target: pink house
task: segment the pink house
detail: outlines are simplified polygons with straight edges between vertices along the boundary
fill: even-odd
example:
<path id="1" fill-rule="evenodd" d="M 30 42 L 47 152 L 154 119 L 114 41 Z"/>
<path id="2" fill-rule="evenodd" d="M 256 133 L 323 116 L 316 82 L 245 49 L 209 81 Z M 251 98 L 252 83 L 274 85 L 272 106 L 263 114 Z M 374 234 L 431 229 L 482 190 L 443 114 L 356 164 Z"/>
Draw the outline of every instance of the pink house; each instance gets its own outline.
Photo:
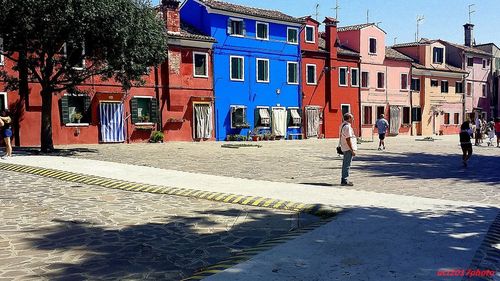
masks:
<path id="1" fill-rule="evenodd" d="M 378 132 L 373 126 L 380 115 L 384 113 L 390 124 L 390 135 L 411 134 L 413 130 L 411 116 L 412 100 L 409 89 L 412 58 L 385 46 L 385 32 L 373 23 L 338 27 L 338 36 L 340 45 L 345 46 L 360 54 L 361 110 L 361 138 L 370 139 Z"/>

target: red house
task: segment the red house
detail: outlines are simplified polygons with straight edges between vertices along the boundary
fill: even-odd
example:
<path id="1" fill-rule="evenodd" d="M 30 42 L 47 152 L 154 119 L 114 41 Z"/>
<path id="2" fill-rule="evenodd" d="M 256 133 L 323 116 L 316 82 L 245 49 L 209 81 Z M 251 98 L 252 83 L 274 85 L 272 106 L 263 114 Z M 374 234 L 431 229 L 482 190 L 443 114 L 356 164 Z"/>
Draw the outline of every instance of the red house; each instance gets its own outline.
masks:
<path id="1" fill-rule="evenodd" d="M 53 140 L 55 145 L 133 142 L 147 142 L 153 130 L 163 131 L 166 141 L 178 141 L 209 140 L 213 139 L 213 89 L 211 59 L 211 47 L 215 40 L 201 34 L 187 25 L 181 24 L 179 13 L 179 0 L 164 0 L 161 8 L 167 27 L 169 38 L 169 59 L 157 68 L 151 67 L 148 75 L 144 77 L 145 83 L 142 87 L 134 87 L 125 93 L 119 84 L 108 81 L 103 81 L 98 77 L 92 77 L 78 88 L 79 93 L 63 92 L 54 97 L 52 106 Z M 1 105 L 14 114 L 14 144 L 24 146 L 35 146 L 40 144 L 41 100 L 39 84 L 29 83 L 30 93 L 29 98 L 21 99 L 17 91 L 8 91 L 0 92 L 5 101 Z M 7 71 L 12 71 L 13 63 L 7 59 L 1 67 Z M 5 88 L 5 83 L 0 80 L 0 87 Z"/>
<path id="2" fill-rule="evenodd" d="M 304 18 L 305 26 L 301 39 L 302 61 L 302 94 L 305 132 L 307 138 L 316 137 L 339 138 L 339 129 L 344 113 L 349 112 L 353 114 L 355 119 L 354 129 L 359 135 L 359 119 L 360 113 L 359 104 L 359 54 L 338 44 L 337 37 L 337 21 L 332 18 L 325 18 L 325 33 L 318 32 L 320 23 L 309 17 Z"/>

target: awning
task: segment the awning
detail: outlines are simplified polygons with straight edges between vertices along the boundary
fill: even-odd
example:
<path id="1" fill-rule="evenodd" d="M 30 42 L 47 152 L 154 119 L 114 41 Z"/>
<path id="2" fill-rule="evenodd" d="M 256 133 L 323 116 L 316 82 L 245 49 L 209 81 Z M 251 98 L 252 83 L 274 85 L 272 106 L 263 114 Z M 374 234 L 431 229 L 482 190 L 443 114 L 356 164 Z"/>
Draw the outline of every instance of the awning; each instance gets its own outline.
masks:
<path id="1" fill-rule="evenodd" d="M 290 112 L 291 112 L 291 116 L 293 120 L 293 123 L 296 124 L 300 124 L 301 122 L 301 118 L 299 114 L 297 109 L 291 109 Z"/>
<path id="2" fill-rule="evenodd" d="M 261 124 L 264 124 L 269 125 L 270 123 L 270 117 L 268 109 L 264 108 L 260 108 L 259 111 L 259 115 L 261 120 Z"/>

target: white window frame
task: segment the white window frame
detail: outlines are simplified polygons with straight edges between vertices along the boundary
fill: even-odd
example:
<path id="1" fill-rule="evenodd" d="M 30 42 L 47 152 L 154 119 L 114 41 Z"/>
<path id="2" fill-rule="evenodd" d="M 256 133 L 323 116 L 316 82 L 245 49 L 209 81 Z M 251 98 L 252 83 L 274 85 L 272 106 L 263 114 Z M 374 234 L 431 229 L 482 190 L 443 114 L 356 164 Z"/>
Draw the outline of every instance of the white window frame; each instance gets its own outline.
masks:
<path id="1" fill-rule="evenodd" d="M 306 43 L 313 43 L 317 42 L 315 40 L 315 31 L 316 27 L 311 25 L 306 25 L 305 30 L 304 28 L 305 32 L 305 38 L 304 38 Z M 308 41 L 307 38 L 307 29 L 310 28 L 312 29 L 312 41 Z"/>
<path id="2" fill-rule="evenodd" d="M 82 67 L 75 66 L 71 68 L 73 69 L 76 70 L 82 70 L 86 67 L 85 52 L 85 42 L 83 42 L 82 45 L 82 55 L 84 58 L 82 60 Z M 64 54 L 63 54 L 66 59 L 67 57 L 67 43 L 64 43 L 63 48 Z M 3 60 L 2 58 L 2 60 L 3 63 Z M 1 56 L 3 57 L 3 55 Z"/>
<path id="3" fill-rule="evenodd" d="M 351 68 L 350 71 L 350 79 L 351 77 L 350 81 L 351 87 L 359 87 L 360 85 L 360 73 L 359 68 Z M 353 84 L 353 76 L 354 78 L 353 72 L 354 74 L 353 70 L 356 70 L 357 74 L 356 76 L 357 80 L 357 84 Z"/>
<path id="4" fill-rule="evenodd" d="M 269 116 L 271 117 L 271 112 L 272 114 L 270 107 L 268 106 L 257 106 L 254 108 L 259 109 L 267 109 L 268 111 Z M 257 126 L 257 124 L 254 124 L 254 128 L 267 129 L 269 129 L 272 124 L 271 121 L 269 125 L 270 126 Z M 256 114 L 260 114 L 259 112 Z M 260 116 L 259 117 L 260 119 Z"/>
<path id="5" fill-rule="evenodd" d="M 8 93 L 6 92 L 0 92 L 0 99 L 1 97 L 4 101 L 5 108 L 0 108 L 0 110 L 8 110 Z M 2 97 L 3 95 L 3 99 Z"/>
<path id="6" fill-rule="evenodd" d="M 339 76 L 338 80 L 339 86 L 346 87 L 349 85 L 349 71 L 348 67 L 338 67 L 339 71 Z M 341 70 L 345 70 L 346 75 L 345 76 L 345 84 L 342 84 L 341 81 L 341 74 L 340 76 Z"/>
<path id="7" fill-rule="evenodd" d="M 381 90 L 382 89 L 386 89 L 386 73 L 384 72 L 378 71 L 377 74 L 377 89 Z M 384 83 L 383 87 L 380 88 L 379 85 L 378 81 L 379 82 L 378 78 L 379 80 L 379 75 L 380 73 L 384 74 L 383 85 Z"/>
<path id="8" fill-rule="evenodd" d="M 269 83 L 270 81 L 270 60 L 268 59 L 260 58 L 256 58 L 256 81 L 259 83 Z M 267 80 L 259 80 L 259 69 L 258 65 L 259 61 L 266 61 L 267 63 Z"/>
<path id="9" fill-rule="evenodd" d="M 268 41 L 269 39 L 269 23 L 263 22 L 258 22 L 257 20 L 255 27 L 256 25 L 255 35 L 256 39 L 263 40 L 264 40 Z M 266 38 L 262 38 L 258 36 L 258 26 L 259 24 L 264 25 L 266 26 L 267 30 L 267 36 Z"/>
<path id="10" fill-rule="evenodd" d="M 343 106 L 347 106 L 348 108 L 348 113 L 351 113 L 352 115 L 351 109 L 351 105 L 349 104 L 341 104 L 340 107 L 340 112 L 343 116 L 344 112 L 343 114 L 342 109 Z"/>
<path id="11" fill-rule="evenodd" d="M 134 124 L 136 126 L 138 126 L 153 125 L 156 123 L 150 122 L 139 122 Z M 149 99 L 151 103 L 153 98 L 152 96 L 133 96 L 133 98 L 138 99 Z"/>
<path id="12" fill-rule="evenodd" d="M 361 88 L 365 89 L 369 89 L 370 87 L 370 72 L 368 71 L 361 71 L 360 82 Z M 363 79 L 363 73 L 367 73 L 367 85 L 368 86 L 364 87 L 361 85 L 363 84 L 361 80 Z"/>
<path id="13" fill-rule="evenodd" d="M 0 47 L 2 47 L 0 50 L 0 66 L 6 65 L 5 64 L 5 59 L 3 51 L 3 42 L 3 38 L 0 37 Z"/>
<path id="14" fill-rule="evenodd" d="M 378 42 L 377 38 L 373 37 L 369 37 L 368 40 L 368 54 L 371 55 L 377 55 L 377 48 Z M 370 45 L 371 39 L 374 39 L 375 41 L 375 51 L 374 53 L 370 51 L 371 43 Z"/>
<path id="15" fill-rule="evenodd" d="M 232 17 L 228 19 L 231 21 L 237 21 L 242 23 L 242 34 L 237 34 L 229 33 L 229 36 L 238 37 L 244 37 L 245 31 L 244 33 L 243 26 L 244 19 L 238 18 L 232 18 Z M 231 32 L 233 32 L 232 25 L 231 27 Z"/>
<path id="16" fill-rule="evenodd" d="M 72 122 L 64 124 L 65 127 L 86 127 L 90 126 L 90 123 L 70 123 Z M 83 98 L 87 96 L 88 95 L 82 94 L 72 94 L 66 93 L 62 96 L 75 97 L 83 97 Z"/>
<path id="17" fill-rule="evenodd" d="M 230 56 L 230 61 L 229 59 L 230 65 L 230 80 L 233 81 L 245 81 L 245 58 L 242 56 Z M 233 58 L 237 58 L 242 59 L 242 78 L 240 79 L 236 79 L 232 77 L 232 60 Z"/>
<path id="18" fill-rule="evenodd" d="M 287 38 L 286 40 L 288 44 L 297 45 L 299 45 L 299 29 L 297 28 L 287 27 Z M 296 32 L 296 36 L 295 38 L 296 42 L 293 42 L 289 41 L 289 31 L 291 30 L 295 30 Z"/>
<path id="19" fill-rule="evenodd" d="M 297 110 L 297 113 L 300 115 L 299 110 L 301 109 L 298 107 L 288 107 L 287 110 L 287 115 L 289 110 L 291 111 L 292 110 Z M 294 129 L 300 128 L 302 126 L 298 125 L 300 126 L 290 126 L 289 128 L 287 123 L 287 128 Z M 301 122 L 305 121 L 303 120 L 303 116 L 300 116 L 301 118 Z"/>
<path id="20" fill-rule="evenodd" d="M 414 77 L 412 76 L 410 80 L 410 90 L 414 92 L 421 92 L 421 81 L 420 77 Z M 419 88 L 418 90 L 412 89 L 413 81 L 414 80 L 418 80 Z M 439 88 L 439 85 L 438 86 Z"/>
<path id="21" fill-rule="evenodd" d="M 230 105 L 230 122 L 231 129 L 237 129 L 237 127 L 233 127 L 233 108 L 237 109 L 241 108 L 244 109 L 245 116 L 245 120 L 243 121 L 247 121 L 248 113 L 247 106 L 241 105 Z"/>
<path id="22" fill-rule="evenodd" d="M 317 65 L 313 64 L 306 64 L 306 84 L 309 85 L 317 85 Z M 310 67 L 314 67 L 314 82 L 309 82 L 308 75 L 308 68 Z"/>
<path id="23" fill-rule="evenodd" d="M 409 81 L 408 82 L 409 78 L 409 73 L 400 73 L 400 90 L 404 91 L 408 91 Z M 403 88 L 402 81 L 402 76 L 405 75 L 406 75 L 406 88 Z"/>
<path id="24" fill-rule="evenodd" d="M 438 47 L 436 46 L 432 48 L 432 57 L 433 55 L 432 60 L 433 64 L 444 64 L 445 62 L 445 48 L 441 47 Z M 441 49 L 442 51 L 442 62 L 436 62 L 436 58 L 434 57 L 435 53 L 434 54 L 434 49 Z"/>
<path id="25" fill-rule="evenodd" d="M 208 53 L 200 52 L 193 52 L 193 77 L 202 78 L 207 78 L 209 77 L 208 72 L 209 61 L 208 60 Z M 195 63 L 196 61 L 195 59 L 196 55 L 204 55 L 205 57 L 206 63 L 205 67 L 205 71 L 206 75 L 197 75 L 196 72 L 196 67 Z"/>
<path id="26" fill-rule="evenodd" d="M 286 73 L 287 77 L 286 76 L 287 82 L 287 84 L 292 85 L 298 85 L 299 83 L 299 63 L 297 62 L 288 61 L 287 64 L 287 69 Z M 289 65 L 291 64 L 295 64 L 296 66 L 297 72 L 296 70 L 296 75 L 295 80 L 298 82 L 290 82 L 289 79 Z"/>

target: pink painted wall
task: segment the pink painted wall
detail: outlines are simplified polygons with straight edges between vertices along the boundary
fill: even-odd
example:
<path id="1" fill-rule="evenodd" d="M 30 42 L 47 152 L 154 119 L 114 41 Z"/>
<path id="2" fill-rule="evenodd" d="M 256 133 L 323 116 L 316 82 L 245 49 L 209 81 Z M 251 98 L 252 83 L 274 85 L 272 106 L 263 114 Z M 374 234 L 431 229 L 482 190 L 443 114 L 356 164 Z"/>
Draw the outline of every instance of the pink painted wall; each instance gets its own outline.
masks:
<path id="1" fill-rule="evenodd" d="M 472 112 L 474 108 L 482 108 L 488 115 L 490 118 L 490 110 L 491 90 L 488 84 L 488 79 L 490 75 L 490 67 L 483 68 L 482 62 L 482 58 L 478 57 L 474 57 L 474 62 L 473 67 L 469 67 L 466 65 L 467 61 L 464 61 L 464 68 L 469 74 L 465 80 L 473 84 L 471 96 L 467 96 L 466 107 L 466 112 Z M 486 84 L 487 86 L 486 96 L 483 96 L 482 89 L 482 85 Z"/>
<path id="2" fill-rule="evenodd" d="M 348 31 L 338 32 L 338 37 L 342 46 L 345 46 L 357 52 L 361 51 L 360 50 L 360 32 L 359 30 L 357 31 Z"/>
<path id="3" fill-rule="evenodd" d="M 380 29 L 373 25 L 360 30 L 360 54 L 362 59 L 362 63 L 383 64 L 385 59 L 385 33 Z M 369 53 L 370 38 L 374 38 L 377 40 L 376 49 L 378 51 L 374 54 Z"/>

